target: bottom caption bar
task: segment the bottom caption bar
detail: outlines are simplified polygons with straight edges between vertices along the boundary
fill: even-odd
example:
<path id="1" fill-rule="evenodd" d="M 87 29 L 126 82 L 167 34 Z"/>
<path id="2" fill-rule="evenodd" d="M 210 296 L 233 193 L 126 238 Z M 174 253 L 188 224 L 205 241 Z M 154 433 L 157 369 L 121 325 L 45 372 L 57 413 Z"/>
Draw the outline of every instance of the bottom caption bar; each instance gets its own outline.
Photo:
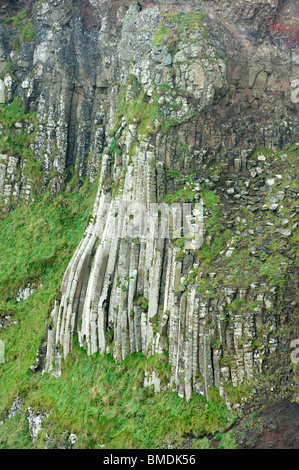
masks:
<path id="1" fill-rule="evenodd" d="M 157 453 L 154 451 L 144 452 L 138 453 L 140 452 L 132 451 L 132 456 L 126 455 L 121 455 L 121 450 L 116 453 L 112 453 L 103 457 L 103 465 L 124 465 L 133 468 L 140 465 L 194 465 L 196 462 L 196 457 L 195 453 L 189 455 L 183 452 L 174 454 L 166 452 L 164 453 Z"/>

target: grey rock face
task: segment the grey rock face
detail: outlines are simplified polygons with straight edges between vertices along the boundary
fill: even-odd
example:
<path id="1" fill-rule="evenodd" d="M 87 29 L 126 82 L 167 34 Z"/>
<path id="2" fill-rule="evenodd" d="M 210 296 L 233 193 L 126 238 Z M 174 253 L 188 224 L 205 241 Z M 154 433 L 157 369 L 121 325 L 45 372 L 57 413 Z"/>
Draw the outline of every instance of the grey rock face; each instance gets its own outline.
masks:
<path id="1" fill-rule="evenodd" d="M 26 287 L 22 288 L 19 289 L 16 295 L 16 298 L 17 302 L 25 301 L 34 291 L 36 286 L 29 283 Z"/>
<path id="2" fill-rule="evenodd" d="M 7 417 L 4 421 L 0 421 L 0 426 L 3 425 L 6 420 L 6 419 L 10 419 L 17 414 L 21 414 L 22 412 L 23 404 L 23 400 L 19 397 L 17 396 L 14 400 L 9 411 L 8 412 Z"/>
<path id="3" fill-rule="evenodd" d="M 14 415 L 22 413 L 23 401 L 20 397 L 16 397 L 14 401 L 8 414 L 8 419 L 12 418 Z"/>
<path id="4" fill-rule="evenodd" d="M 136 350 L 150 356 L 168 351 L 171 376 L 168 384 L 163 384 L 156 369 L 145 377 L 145 385 L 154 384 L 156 392 L 167 386 L 189 400 L 192 392 L 209 395 L 209 387 L 217 387 L 224 396 L 226 384 L 240 385 L 262 371 L 264 355 L 278 348 L 276 315 L 268 313 L 277 301 L 276 286 L 269 286 L 268 293 L 260 292 L 253 286 L 247 287 L 218 285 L 214 299 L 204 292 L 206 284 L 192 243 L 181 249 L 174 239 L 152 237 L 150 224 L 142 235 L 129 231 L 138 215 L 133 206 L 137 201 L 149 211 L 151 204 L 160 204 L 175 194 L 179 202 L 198 201 L 202 187 L 213 189 L 226 180 L 225 198 L 231 207 L 250 207 L 250 211 L 258 214 L 261 196 L 276 187 L 279 178 L 265 178 L 272 156 L 259 155 L 251 168 L 254 151 L 259 148 L 279 150 L 299 138 L 298 114 L 291 97 L 290 77 L 298 72 L 298 65 L 291 60 L 292 50 L 271 24 L 283 16 L 285 7 L 277 0 L 232 3 L 228 1 L 150 2 L 140 11 L 135 2 L 94 1 L 86 2 L 86 8 L 69 8 L 65 2 L 43 2 L 32 17 L 35 31 L 35 39 L 11 51 L 7 46 L 14 32 L 8 24 L 0 26 L 0 61 L 2 77 L 0 84 L 0 101 L 10 102 L 14 95 L 18 95 L 29 112 L 37 112 L 32 146 L 35 161 L 42 165 L 43 190 L 50 186 L 53 195 L 63 190 L 65 184 L 74 174 L 81 180 L 100 181 L 93 212 L 83 237 L 66 270 L 61 287 L 62 296 L 51 313 L 51 325 L 47 329 L 47 353 L 44 370 L 59 378 L 62 360 L 69 354 L 75 332 L 88 354 L 110 352 L 120 361 Z M 25 172 L 26 164 L 12 155 L 2 154 L 0 158 L 0 192 L 6 211 L 12 198 L 15 205 L 23 199 L 30 201 L 34 190 L 32 182 Z M 114 232 L 114 222 L 125 200 L 132 212 L 125 215 L 125 237 Z M 235 230 L 246 239 L 259 236 L 266 229 L 263 223 L 253 231 Z M 34 439 L 40 426 L 42 415 L 35 416 L 31 410 L 29 414 Z M 263 326 L 274 334 L 265 334 L 267 346 L 255 344 L 258 332 Z M 231 258 L 238 248 L 233 238 L 223 250 L 224 258 Z M 193 16 L 166 16 L 161 30 L 162 14 L 183 11 L 187 15 L 191 8 Z M 232 306 L 243 300 L 254 307 L 240 311 Z M 208 169 L 216 164 L 220 169 L 219 174 L 208 177 Z M 205 246 L 213 247 L 213 237 L 204 233 Z M 239 177 L 248 182 L 243 189 L 234 184 Z M 249 177 L 259 182 L 250 193 Z M 269 213 L 277 212 L 278 204 L 272 203 Z M 215 279 L 213 265 L 210 280 Z M 13 71 L 7 72 L 9 62 Z"/>
<path id="5" fill-rule="evenodd" d="M 42 423 L 44 419 L 44 418 L 49 416 L 49 413 L 43 413 L 39 411 L 35 412 L 33 408 L 32 407 L 28 407 L 27 414 L 27 418 L 29 425 L 30 433 L 32 441 L 35 442 L 38 433 L 42 428 Z"/>

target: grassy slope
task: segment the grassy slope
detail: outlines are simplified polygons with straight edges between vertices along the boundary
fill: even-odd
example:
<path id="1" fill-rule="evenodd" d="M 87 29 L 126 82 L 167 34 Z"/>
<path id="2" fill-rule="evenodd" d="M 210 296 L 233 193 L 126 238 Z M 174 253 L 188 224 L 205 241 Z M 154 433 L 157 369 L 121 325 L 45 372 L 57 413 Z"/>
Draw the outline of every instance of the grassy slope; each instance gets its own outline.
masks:
<path id="1" fill-rule="evenodd" d="M 5 409 L 10 404 L 15 393 L 21 389 L 26 390 L 30 385 L 33 373 L 28 369 L 33 363 L 45 329 L 45 321 L 55 298 L 59 295 L 59 288 L 64 271 L 83 233 L 87 220 L 92 208 L 95 195 L 95 189 L 84 188 L 81 193 L 73 193 L 69 192 L 54 199 L 48 196 L 28 207 L 19 207 L 11 213 L 2 217 L 0 227 L 0 316 L 11 315 L 11 319 L 19 323 L 0 331 L 1 338 L 5 343 L 5 364 L 1 364 L 0 371 L 0 398 L 1 408 Z M 38 289 L 24 302 L 16 302 L 15 297 L 18 288 L 26 286 L 28 282 L 40 284 L 44 287 Z"/>
<path id="2" fill-rule="evenodd" d="M 65 429 L 75 433 L 79 438 L 78 447 L 99 448 L 103 447 L 110 448 L 167 448 L 167 442 L 177 442 L 179 448 L 182 444 L 182 438 L 185 433 L 192 433 L 198 436 L 225 430 L 232 422 L 232 416 L 215 392 L 215 400 L 208 404 L 203 397 L 196 395 L 189 403 L 172 392 L 154 393 L 153 387 L 145 388 L 141 385 L 144 376 L 143 369 L 146 358 L 140 353 L 134 353 L 121 364 L 117 364 L 109 354 L 101 358 L 96 354 L 92 357 L 87 357 L 85 351 L 75 346 L 64 367 L 63 376 L 58 380 L 45 376 L 36 376 L 37 391 L 32 394 L 31 399 L 36 401 L 38 408 L 42 405 L 40 401 L 42 389 L 47 391 L 47 397 L 52 403 L 52 411 L 47 421 L 52 432 L 53 441 L 57 446 L 57 436 L 62 434 Z M 39 445 L 44 446 L 43 441 L 44 434 L 40 432 Z"/>
<path id="3" fill-rule="evenodd" d="M 198 436 L 222 431 L 233 422 L 231 415 L 218 397 L 213 403 L 207 404 L 203 397 L 195 396 L 189 404 L 174 393 L 166 392 L 155 395 L 152 390 L 141 387 L 145 369 L 151 365 L 140 352 L 133 355 L 120 365 L 115 363 L 110 355 L 101 358 L 97 355 L 90 357 L 75 344 L 72 353 L 64 364 L 62 376 L 58 379 L 32 372 L 29 367 L 34 363 L 36 353 L 44 334 L 45 322 L 54 300 L 59 294 L 59 286 L 68 262 L 81 237 L 93 204 L 95 191 L 85 189 L 85 195 L 69 192 L 54 199 L 48 196 L 28 207 L 20 207 L 1 219 L 0 236 L 0 273 L 0 308 L 2 316 L 12 314 L 11 319 L 19 322 L 0 332 L 2 338 L 5 342 L 5 364 L 0 365 L 0 400 L 2 413 L 9 408 L 16 393 L 24 399 L 23 414 L 6 421 L 0 428 L 0 448 L 32 448 L 25 411 L 30 403 L 37 410 L 51 410 L 47 430 L 52 439 L 48 445 L 64 445 L 62 432 L 66 429 L 77 434 L 79 438 L 78 446 L 91 448 L 102 445 L 112 447 L 165 447 L 167 439 L 180 441 L 184 433 L 191 432 Z M 28 282 L 42 283 L 43 287 L 38 289 L 25 301 L 16 303 L 15 294 L 19 287 L 25 287 Z M 43 447 L 45 431 L 41 431 L 36 445 Z M 193 445 L 208 445 L 201 439 Z"/>

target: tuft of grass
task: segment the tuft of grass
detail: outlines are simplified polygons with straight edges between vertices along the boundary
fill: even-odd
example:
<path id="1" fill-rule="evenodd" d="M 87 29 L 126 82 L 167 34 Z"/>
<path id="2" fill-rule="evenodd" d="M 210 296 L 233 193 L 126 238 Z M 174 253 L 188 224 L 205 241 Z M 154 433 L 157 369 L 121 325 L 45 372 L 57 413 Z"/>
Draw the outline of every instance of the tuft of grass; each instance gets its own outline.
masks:
<path id="1" fill-rule="evenodd" d="M 9 43 L 10 49 L 14 51 L 18 51 L 19 53 L 20 47 L 20 42 L 28 43 L 33 42 L 35 38 L 35 34 L 34 25 L 28 17 L 26 12 L 22 11 L 15 15 L 6 19 L 2 20 L 3 24 L 12 26 L 12 27 L 17 29 L 18 33 L 18 37 L 12 37 Z"/>
<path id="2" fill-rule="evenodd" d="M 162 15 L 163 20 L 160 26 L 156 31 L 151 45 L 156 46 L 167 45 L 169 51 L 171 52 L 175 51 L 178 42 L 181 41 L 189 35 L 194 30 L 202 30 L 206 37 L 206 31 L 204 27 L 202 22 L 204 15 L 198 12 L 192 12 L 186 13 L 180 12 L 176 13 L 166 14 Z"/>
<path id="3" fill-rule="evenodd" d="M 201 395 L 194 395 L 189 403 L 174 393 L 166 391 L 155 394 L 152 387 L 146 388 L 142 386 L 144 371 L 159 366 L 160 359 L 155 357 L 147 358 L 140 352 L 133 353 L 120 364 L 116 363 L 110 354 L 100 357 L 97 353 L 90 357 L 79 347 L 75 340 L 72 352 L 63 364 L 63 373 L 59 379 L 52 378 L 47 374 L 34 374 L 31 378 L 31 386 L 24 397 L 24 411 L 29 402 L 36 410 L 51 411 L 49 417 L 44 420 L 42 430 L 38 435 L 36 446 L 42 448 L 48 445 L 53 448 L 59 445 L 65 430 L 76 433 L 78 440 L 77 448 L 167 448 L 169 440 L 181 439 L 188 432 L 200 437 L 206 433 L 223 432 L 229 426 L 232 416 L 221 399 L 217 399 L 208 404 Z M 15 428 L 14 440 L 20 439 L 25 430 L 21 425 L 21 417 Z M 23 441 L 23 446 L 27 448 L 30 444 Z M 9 444 L 14 447 L 13 439 Z M 49 440 L 45 439 L 48 432 Z"/>
<path id="4" fill-rule="evenodd" d="M 0 136 L 0 153 L 5 153 L 9 152 L 10 155 L 25 159 L 33 156 L 33 152 L 30 147 L 30 144 L 33 143 L 34 131 L 34 126 L 36 122 L 36 113 L 26 113 L 24 105 L 16 96 L 13 100 L 10 104 L 0 104 L 0 123 L 2 127 L 2 132 Z M 29 123 L 33 129 L 30 133 L 26 128 L 26 127 Z M 21 130 L 15 128 L 16 123 L 20 123 L 22 126 Z"/>

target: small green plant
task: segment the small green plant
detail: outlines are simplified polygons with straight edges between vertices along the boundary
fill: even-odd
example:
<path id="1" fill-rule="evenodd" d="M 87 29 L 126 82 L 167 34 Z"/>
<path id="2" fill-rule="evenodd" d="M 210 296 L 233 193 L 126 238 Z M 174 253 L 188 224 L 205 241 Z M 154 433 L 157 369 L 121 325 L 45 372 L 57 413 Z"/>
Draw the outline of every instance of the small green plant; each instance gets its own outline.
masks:
<path id="1" fill-rule="evenodd" d="M 9 47 L 11 51 L 18 52 L 20 51 L 20 41 L 18 37 L 14 37 L 10 39 L 9 43 Z"/>
<path id="2" fill-rule="evenodd" d="M 112 156 L 115 152 L 118 146 L 118 144 L 117 140 L 113 140 L 110 145 L 109 150 L 109 151 Z"/>
<path id="3" fill-rule="evenodd" d="M 5 24 L 9 24 L 18 30 L 18 36 L 12 37 L 9 43 L 9 46 L 12 51 L 19 51 L 21 42 L 29 43 L 35 40 L 35 33 L 34 26 L 30 19 L 27 17 L 27 13 L 23 11 L 14 16 L 3 20 L 2 22 Z"/>
<path id="4" fill-rule="evenodd" d="M 29 43 L 34 41 L 35 37 L 35 32 L 33 23 L 29 20 L 28 20 L 26 24 L 20 29 L 21 37 L 22 41 L 26 43 Z"/>
<path id="5" fill-rule="evenodd" d="M 222 435 L 221 443 L 220 441 L 219 445 L 219 449 L 236 449 L 238 448 L 238 444 L 237 444 L 234 436 L 232 432 L 230 431 Z"/>
<path id="6" fill-rule="evenodd" d="M 136 305 L 141 307 L 143 310 L 147 310 L 148 308 L 148 299 L 147 299 L 144 297 L 139 297 L 137 301 L 136 300 Z"/>
<path id="7" fill-rule="evenodd" d="M 27 18 L 27 15 L 25 11 L 23 11 L 16 14 L 16 15 L 3 20 L 2 21 L 3 24 L 9 24 L 16 28 L 18 28 L 22 27 Z"/>

